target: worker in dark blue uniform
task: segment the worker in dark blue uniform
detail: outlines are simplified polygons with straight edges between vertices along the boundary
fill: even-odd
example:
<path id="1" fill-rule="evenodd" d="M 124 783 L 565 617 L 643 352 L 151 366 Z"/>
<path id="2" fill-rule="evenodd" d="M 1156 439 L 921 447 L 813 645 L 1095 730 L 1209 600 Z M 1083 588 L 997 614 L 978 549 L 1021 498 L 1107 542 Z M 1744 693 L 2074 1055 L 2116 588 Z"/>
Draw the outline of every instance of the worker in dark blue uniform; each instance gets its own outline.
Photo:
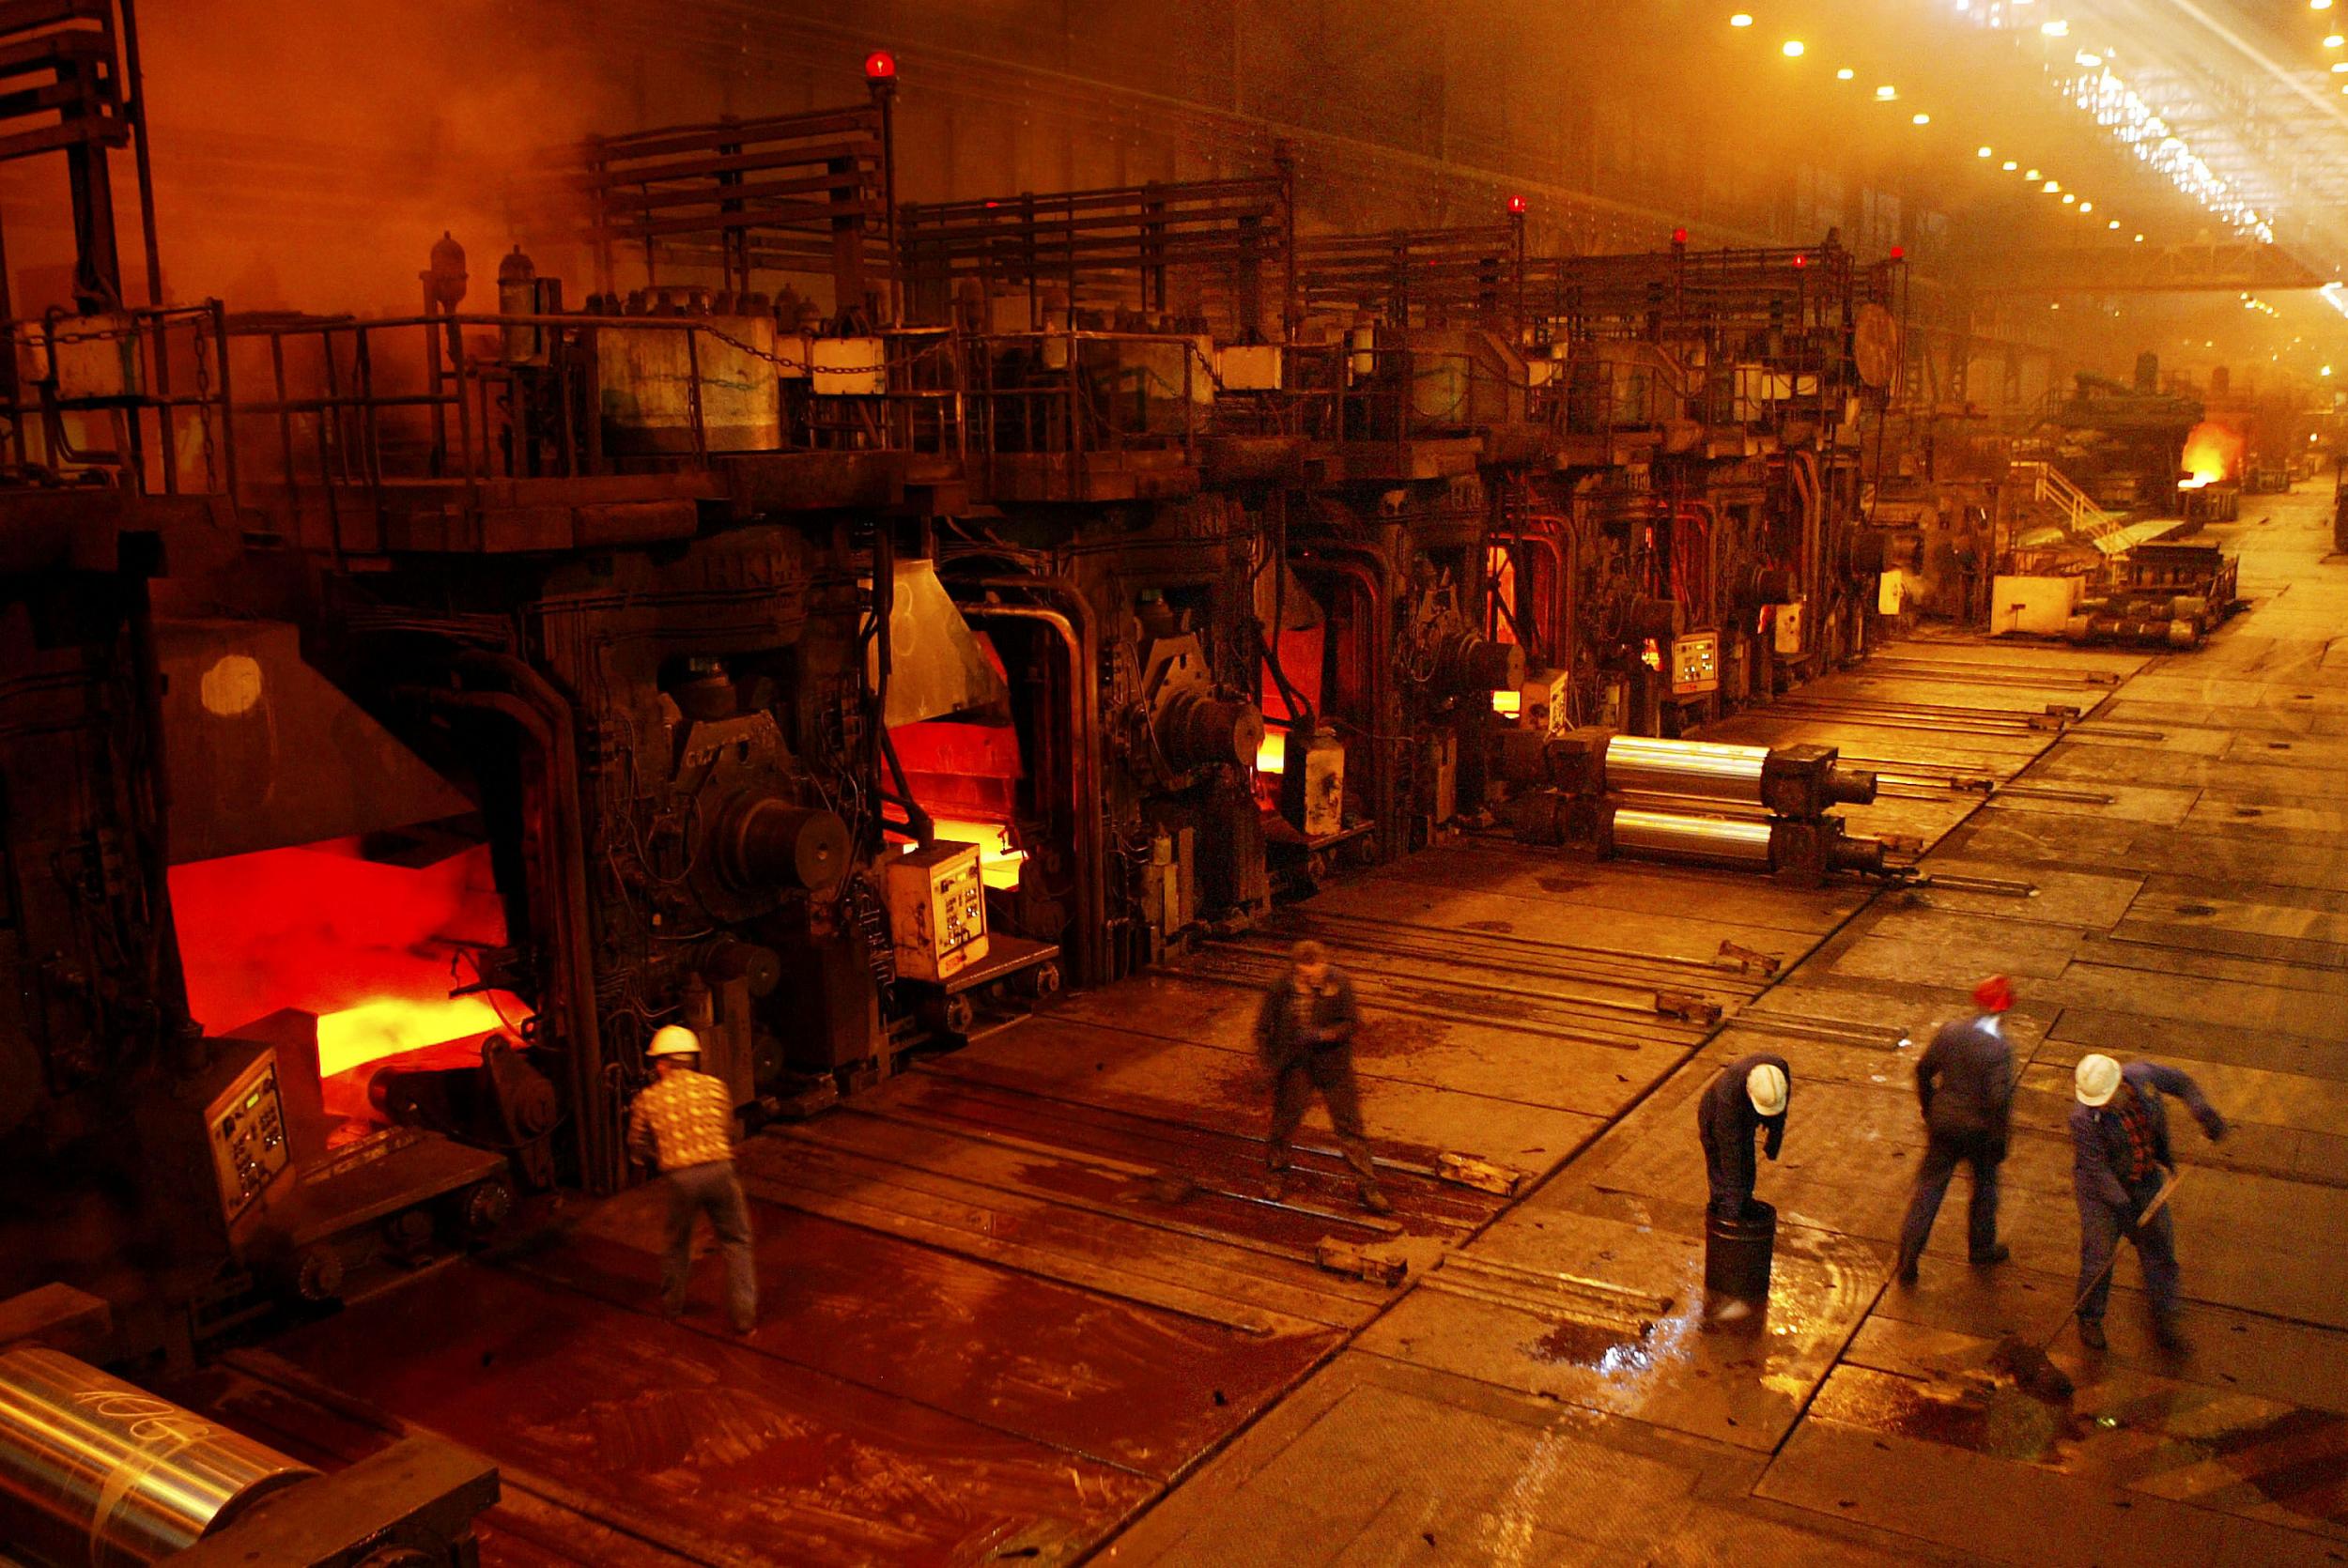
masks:
<path id="1" fill-rule="evenodd" d="M 2172 1214 L 2166 1206 L 2148 1216 L 2146 1211 L 2174 1168 L 2163 1095 L 2180 1098 L 2213 1142 L 2224 1138 L 2228 1125 L 2187 1074 L 2148 1060 L 2121 1065 L 2104 1054 L 2084 1055 L 2075 1068 L 2075 1105 L 2068 1119 L 2075 1148 L 2075 1188 L 2081 1225 L 2079 1338 L 2090 1349 L 2104 1349 L 2108 1341 L 2102 1328 L 2117 1242 L 2124 1236 L 2136 1245 L 2154 1311 L 2156 1341 L 2166 1349 L 2185 1348 L 2178 1328 L 2179 1272 L 2174 1252 Z"/>
<path id="2" fill-rule="evenodd" d="M 1753 1206 L 1757 1169 L 1754 1145 L 1756 1133 L 1767 1132 L 1764 1152 L 1774 1162 L 1781 1149 L 1790 1093 L 1789 1070 L 1784 1057 L 1770 1053 L 1756 1053 L 1728 1064 L 1712 1081 L 1700 1097 L 1697 1111 L 1699 1136 L 1707 1159 L 1710 1210 L 1725 1221 L 1742 1220 Z"/>
<path id="3" fill-rule="evenodd" d="M 1917 1063 L 1916 1081 L 1928 1139 L 1900 1235 L 1897 1277 L 1904 1285 L 1917 1283 L 1919 1261 L 1957 1164 L 1970 1166 L 1971 1192 L 1969 1218 L 1969 1255 L 1975 1267 L 1986 1267 L 2006 1261 L 2010 1250 L 1997 1240 L 1999 1170 L 2008 1149 L 2013 1086 L 2012 1053 L 2002 1035 L 2001 1015 L 2013 1006 L 2013 992 L 2005 976 L 1994 976 L 1981 982 L 1972 992 L 1978 1014 L 1941 1027 Z"/>

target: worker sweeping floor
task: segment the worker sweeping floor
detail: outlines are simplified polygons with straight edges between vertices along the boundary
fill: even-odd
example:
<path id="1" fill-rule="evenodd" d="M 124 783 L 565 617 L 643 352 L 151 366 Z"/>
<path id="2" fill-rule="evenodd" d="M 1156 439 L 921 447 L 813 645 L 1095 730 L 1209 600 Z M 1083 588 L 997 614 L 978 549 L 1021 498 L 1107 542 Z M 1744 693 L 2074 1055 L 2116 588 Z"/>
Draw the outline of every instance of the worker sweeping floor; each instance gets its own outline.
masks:
<path id="1" fill-rule="evenodd" d="M 346 1463 L 409 1427 L 453 1436 L 499 1463 L 506 1498 L 487 1522 L 486 1563 L 841 1562 L 1850 1561 L 2295 1562 L 2348 1550 L 2348 1268 L 2324 1238 L 2348 1234 L 2348 1141 L 2332 1130 L 2348 1080 L 2348 829 L 2332 785 L 2348 752 L 2348 694 L 2323 660 L 2348 604 L 2348 565 L 2321 564 L 2323 499 L 2294 495 L 2237 530 L 2253 611 L 2189 656 L 1925 638 L 1719 729 L 1722 741 L 1837 745 L 1888 786 L 1845 814 L 1853 832 L 1932 844 L 1918 887 L 1800 889 L 1736 871 L 1601 863 L 1473 835 L 1330 888 L 1254 932 L 1053 1008 L 737 1152 L 760 1290 L 750 1333 L 730 1332 L 719 1257 L 700 1260 L 676 1320 L 662 1314 L 667 1213 L 657 1187 L 590 1207 L 539 1250 L 456 1267 L 239 1354 L 178 1395 L 316 1463 Z M 1945 1214 L 1902 1286 L 1897 1242 L 1927 1141 L 1914 1079 L 1921 1051 L 1993 972 L 2014 992 L 2000 1025 L 2016 1074 L 1994 1249 L 1975 1267 L 1968 1225 Z M 2073 1116 L 2089 1056 L 2154 1060 L 2190 1076 L 2232 1123 L 2221 1145 L 2179 1115 L 2149 1157 L 2185 1173 L 2156 1215 L 2119 1213 L 2099 1351 L 2066 1318 L 2083 1287 Z M 1275 1100 L 1255 1028 L 1314 941 L 1354 992 L 1350 1051 L 1374 1181 L 1315 1104 L 1280 1171 L 1266 1169 Z M 1763 1057 L 1742 1083 L 1759 1160 L 1719 1172 L 1775 1218 L 1707 1285 L 1708 1176 L 1696 1104 L 1727 1066 Z M 2156 1316 L 2126 1232 L 2167 1217 L 2182 1313 Z M 2125 1125 L 2107 1156 L 2139 1180 Z"/>
<path id="2" fill-rule="evenodd" d="M 2336 782 L 2348 755 L 2348 685 L 2330 640 L 2348 618 L 2348 563 L 2329 560 L 2327 497 L 2304 488 L 2222 530 L 2254 607 L 2199 653 L 2151 659 L 1931 851 L 1923 886 L 1877 898 L 1732 1017 L 1701 1052 L 1427 1281 L 1431 1287 L 1470 1259 L 1522 1280 L 1569 1275 L 1677 1299 L 1655 1333 L 1587 1355 L 1555 1355 L 1536 1289 L 1503 1298 L 1421 1287 L 1111 1546 L 1118 1563 L 1481 1561 L 2317 1563 L 2348 1560 L 2348 819 Z M 2014 999 L 2000 1024 L 2017 1076 L 1994 1250 L 1944 1215 L 1906 1287 L 1897 1281 L 1901 1224 L 1927 1142 L 1914 1069 L 1936 1027 L 1980 1010 L 1968 992 L 1987 973 L 2009 976 Z M 1773 1279 L 1751 1326 L 1703 1318 L 1707 1163 L 1690 1125 L 1723 1067 L 1766 1053 L 1785 1064 L 1792 1087 L 1778 1160 L 1759 1163 L 1754 1194 L 1778 1211 Z M 2101 1245 L 2083 1249 L 2082 1122 L 2121 1181 Z M 2053 673 L 2056 651 L 1985 643 L 1970 655 Z M 2189 1080 L 2220 1119 L 2192 1113 L 2137 1062 Z M 1763 713 L 1724 725 L 1722 738 L 1769 744 L 1784 719 Z M 2176 1280 L 2173 1317 L 2144 1288 L 2158 1242 Z M 2135 1082 L 2169 1109 L 2156 1148 L 2136 1105 Z M 1829 739 L 1863 752 L 1863 721 Z"/>

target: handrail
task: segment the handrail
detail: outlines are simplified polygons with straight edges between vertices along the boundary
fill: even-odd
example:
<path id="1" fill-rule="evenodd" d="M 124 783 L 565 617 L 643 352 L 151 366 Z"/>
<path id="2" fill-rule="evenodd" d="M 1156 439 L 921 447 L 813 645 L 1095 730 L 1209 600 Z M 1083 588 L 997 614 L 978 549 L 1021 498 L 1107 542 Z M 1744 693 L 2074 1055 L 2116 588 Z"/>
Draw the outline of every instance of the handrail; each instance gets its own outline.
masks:
<path id="1" fill-rule="evenodd" d="M 2031 475 L 2033 500 L 2052 506 L 2060 513 L 2064 531 L 2098 546 L 2122 530 L 2121 521 L 2101 508 L 2086 493 L 2049 461 L 2016 459 L 2012 466 Z"/>

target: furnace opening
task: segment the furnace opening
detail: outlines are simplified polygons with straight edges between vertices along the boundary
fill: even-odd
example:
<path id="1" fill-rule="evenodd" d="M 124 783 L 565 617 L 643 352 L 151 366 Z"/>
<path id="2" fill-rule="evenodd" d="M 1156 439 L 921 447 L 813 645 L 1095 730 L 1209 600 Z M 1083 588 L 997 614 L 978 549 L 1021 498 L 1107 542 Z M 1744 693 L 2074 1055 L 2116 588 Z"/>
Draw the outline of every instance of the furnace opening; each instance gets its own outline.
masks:
<path id="1" fill-rule="evenodd" d="M 210 1037 L 231 1037 L 286 1008 L 316 1015 L 318 1067 L 330 1110 L 347 1117 L 371 1119 L 364 1081 L 384 1060 L 504 1031 L 518 1038 L 531 1008 L 517 997 L 496 990 L 450 994 L 477 983 L 476 956 L 507 941 L 487 844 L 402 835 L 342 838 L 176 866 L 169 882 L 191 1010 Z"/>

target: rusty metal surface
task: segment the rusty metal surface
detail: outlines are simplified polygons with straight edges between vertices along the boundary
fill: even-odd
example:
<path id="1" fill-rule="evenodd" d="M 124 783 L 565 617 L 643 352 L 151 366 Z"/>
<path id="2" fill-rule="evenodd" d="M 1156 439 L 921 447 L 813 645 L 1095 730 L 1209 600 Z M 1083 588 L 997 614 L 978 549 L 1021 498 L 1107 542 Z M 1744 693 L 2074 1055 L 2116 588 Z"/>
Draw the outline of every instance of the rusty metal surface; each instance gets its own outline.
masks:
<path id="1" fill-rule="evenodd" d="M 1034 1546 L 1039 1560 L 1060 1560 L 1155 1489 L 1149 1478 L 1089 1455 L 1054 1450 L 1002 1430 L 809 1370 L 770 1353 L 509 1271 L 470 1265 L 288 1335 L 272 1351 L 331 1387 L 552 1481 L 579 1499 L 610 1499 L 674 1541 L 720 1543 L 745 1561 L 917 1563 L 967 1561 Z M 931 1345 L 904 1346 L 901 1355 L 935 1355 Z"/>
<path id="2" fill-rule="evenodd" d="M 1074 998 L 745 1150 L 766 1293 L 764 1324 L 746 1343 L 717 1336 L 715 1259 L 703 1258 L 683 1325 L 650 1314 L 661 1214 L 654 1191 L 600 1205 L 565 1241 L 497 1268 L 468 1265 L 271 1346 L 306 1376 L 496 1454 L 525 1481 L 490 1522 L 492 1561 L 558 1561 L 565 1510 L 622 1541 L 702 1560 L 803 1560 L 978 1562 L 1026 1549 L 1064 1561 L 1113 1539 L 1116 1560 L 1210 1562 L 1250 1549 L 1301 1563 L 1413 1549 L 1534 1560 L 1867 1561 L 1998 1554 L 2091 1560 L 2089 1519 L 2152 1560 L 2255 1560 L 2338 1535 L 2348 1443 L 2334 1399 L 2295 1399 L 2291 1366 L 2320 1381 L 2341 1367 L 2335 1262 L 2291 1238 L 2337 1231 L 2348 1148 L 2321 1111 L 2348 1069 L 2332 946 L 2348 880 L 2313 818 L 2248 828 L 2166 798 L 2289 783 L 2169 768 L 2170 751 L 2112 736 L 2147 660 L 1928 641 L 1900 649 L 1897 681 L 1827 692 L 1833 707 L 1741 720 L 1755 741 L 1876 742 L 1881 765 L 2028 785 L 2003 804 L 1954 786 L 1862 809 L 1940 845 L 1925 863 L 1950 882 L 1888 897 L 1573 859 L 1472 838 L 1409 858 L 1304 904 L 1293 917 L 1367 977 L 1359 1056 L 1372 1138 L 1397 1212 L 1367 1216 L 1315 1116 L 1293 1190 L 1275 1203 L 1262 1182 L 1263 1082 L 1247 1039 L 1264 962 L 1287 933 L 1213 947 L 1166 973 Z M 2137 1040 L 2186 1056 L 2243 1122 L 2179 1214 L 2195 1315 L 2225 1342 L 2183 1369 L 2142 1348 L 2124 1272 L 2110 1363 L 2071 1417 L 2024 1410 L 1988 1378 L 1985 1351 L 2003 1326 L 2052 1321 L 2074 1253 L 2058 1081 L 2081 1050 Z M 1915 1136 L 1912 1046 L 1986 963 L 2015 975 L 2024 1121 L 2007 1172 L 2011 1268 L 1968 1276 L 1945 1215 L 1919 1292 L 1885 1291 Z M 1690 1151 L 1688 1102 L 1720 1058 L 1758 1048 L 1784 1053 L 1802 1089 L 1783 1160 L 1763 1176 L 1784 1216 L 1771 1302 L 1756 1322 L 1722 1329 L 1700 1317 L 1702 1171 Z M 1533 1283 L 1565 1275 L 1670 1303 L 1619 1325 L 1566 1311 Z M 2170 674 L 2148 689 L 2176 732 L 2240 693 Z M 1438 1178 L 1446 1153 L 1547 1176 L 1513 1199 Z M 1711 1031 L 1655 1012 L 1661 991 L 1707 997 L 1726 1017 Z M 1398 1289 L 1320 1263 L 1368 1253 L 1408 1261 Z M 2013 1497 L 2015 1517 L 1975 1540 L 1957 1522 L 1984 1496 Z M 2076 740 L 2025 720 L 2058 698 L 2090 713 Z M 1954 706 L 1975 716 L 1940 734 L 1914 715 Z M 1722 960 L 1735 950 L 1777 960 L 1773 973 Z M 2232 855 L 2224 890 L 2195 872 Z"/>

